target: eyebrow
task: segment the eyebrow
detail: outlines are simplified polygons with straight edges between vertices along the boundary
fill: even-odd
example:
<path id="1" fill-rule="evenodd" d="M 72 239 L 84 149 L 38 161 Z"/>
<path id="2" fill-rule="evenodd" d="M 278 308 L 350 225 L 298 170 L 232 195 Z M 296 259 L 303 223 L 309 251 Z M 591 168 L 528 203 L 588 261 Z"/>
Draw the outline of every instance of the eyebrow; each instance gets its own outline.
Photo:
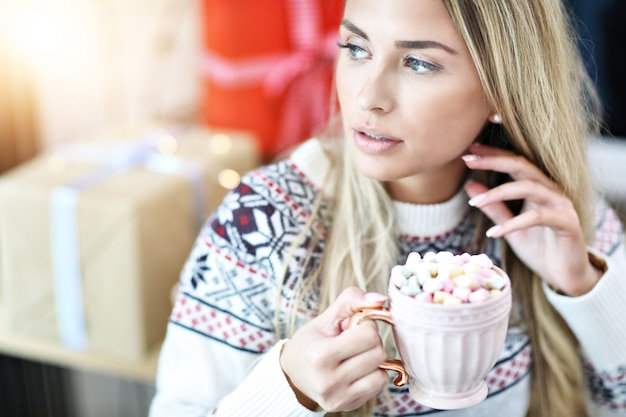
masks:
<path id="1" fill-rule="evenodd" d="M 348 20 L 347 19 L 343 19 L 341 23 L 341 25 L 350 31 L 363 38 L 368 41 L 369 41 L 369 39 L 368 35 L 354 24 Z"/>
<path id="2" fill-rule="evenodd" d="M 436 48 L 441 49 L 453 55 L 458 55 L 458 52 L 452 48 L 446 45 L 436 41 L 428 40 L 417 40 L 415 41 L 396 41 L 395 46 L 399 48 L 414 49 L 427 49 Z"/>
<path id="3" fill-rule="evenodd" d="M 452 48 L 439 42 L 430 40 L 401 40 L 394 43 L 397 48 L 416 49 L 430 49 L 434 48 L 441 49 L 453 55 L 458 55 L 458 52 Z M 361 37 L 369 42 L 369 38 L 367 34 L 353 23 L 346 19 L 341 21 L 341 26 Z"/>

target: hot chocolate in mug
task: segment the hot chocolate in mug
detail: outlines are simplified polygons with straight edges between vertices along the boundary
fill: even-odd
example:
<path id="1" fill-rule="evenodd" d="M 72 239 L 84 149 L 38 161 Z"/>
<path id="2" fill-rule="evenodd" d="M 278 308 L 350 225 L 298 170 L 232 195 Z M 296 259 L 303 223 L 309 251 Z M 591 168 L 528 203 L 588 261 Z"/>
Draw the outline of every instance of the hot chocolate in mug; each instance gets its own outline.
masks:
<path id="1" fill-rule="evenodd" d="M 507 279 L 507 284 L 499 295 L 479 303 L 466 303 L 455 305 L 445 305 L 420 301 L 406 295 L 390 282 L 388 290 L 389 308 L 364 309 L 354 314 L 347 327 L 355 326 L 363 319 L 381 320 L 392 325 L 395 342 L 401 359 L 387 359 L 380 368 L 399 372 L 393 383 L 399 387 L 410 381 L 409 391 L 413 398 L 421 404 L 436 409 L 456 409 L 470 407 L 484 400 L 489 392 L 484 379 L 497 361 L 506 337 L 512 303 L 510 280 L 505 272 L 495 266 L 491 268 Z"/>

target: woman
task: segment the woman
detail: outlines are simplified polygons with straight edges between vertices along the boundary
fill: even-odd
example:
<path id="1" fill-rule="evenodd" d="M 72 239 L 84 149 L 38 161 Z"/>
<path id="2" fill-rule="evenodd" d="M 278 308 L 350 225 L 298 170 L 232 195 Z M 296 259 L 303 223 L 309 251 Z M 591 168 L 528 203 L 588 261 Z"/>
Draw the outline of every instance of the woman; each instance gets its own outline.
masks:
<path id="1" fill-rule="evenodd" d="M 250 172 L 205 226 L 181 276 L 181 284 L 161 356 L 152 416 L 314 416 L 334 412 L 347 415 L 408 416 L 436 413 L 442 416 L 496 415 L 561 417 L 587 415 L 587 408 L 604 415 L 625 415 L 625 336 L 619 320 L 626 314 L 626 252 L 622 227 L 614 213 L 603 202 L 592 208 L 594 197 L 585 164 L 585 139 L 593 130 L 592 96 L 559 0 L 516 2 L 504 0 L 347 0 L 340 30 L 336 83 L 340 112 L 340 139 L 309 140 L 284 161 Z M 403 262 L 410 251 L 485 252 L 513 278 L 515 306 L 503 352 L 487 379 L 490 396 L 472 408 L 450 411 L 431 410 L 413 401 L 405 388 L 395 388 L 379 365 L 394 347 L 387 336 L 385 349 L 373 322 L 346 329 L 345 322 L 360 307 L 382 305 L 391 266 Z"/>

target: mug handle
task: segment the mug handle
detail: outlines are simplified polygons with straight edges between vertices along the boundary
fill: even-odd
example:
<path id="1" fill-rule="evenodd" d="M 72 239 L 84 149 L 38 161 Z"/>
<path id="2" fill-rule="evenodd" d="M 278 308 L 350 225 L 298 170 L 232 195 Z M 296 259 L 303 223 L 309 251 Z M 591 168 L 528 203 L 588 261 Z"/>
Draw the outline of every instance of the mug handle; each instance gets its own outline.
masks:
<path id="1" fill-rule="evenodd" d="M 373 308 L 365 308 L 354 313 L 350 319 L 347 327 L 350 328 L 359 324 L 361 320 L 381 320 L 393 326 L 392 318 L 389 309 L 384 307 L 375 307 Z M 395 386 L 401 386 L 406 384 L 409 380 L 409 375 L 400 359 L 390 359 L 388 358 L 379 366 L 381 369 L 393 371 L 397 372 L 397 375 L 393 382 Z"/>

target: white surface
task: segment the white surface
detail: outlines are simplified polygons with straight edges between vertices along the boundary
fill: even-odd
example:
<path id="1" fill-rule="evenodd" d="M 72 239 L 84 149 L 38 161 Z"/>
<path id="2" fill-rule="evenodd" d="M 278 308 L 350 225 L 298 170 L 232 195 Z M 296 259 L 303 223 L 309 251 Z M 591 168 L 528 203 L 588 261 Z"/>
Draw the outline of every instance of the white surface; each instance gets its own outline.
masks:
<path id="1" fill-rule="evenodd" d="M 590 163 L 590 168 L 599 187 L 606 193 L 606 197 L 612 201 L 626 202 L 626 138 L 595 138 L 591 140 L 589 144 L 588 155 Z"/>

